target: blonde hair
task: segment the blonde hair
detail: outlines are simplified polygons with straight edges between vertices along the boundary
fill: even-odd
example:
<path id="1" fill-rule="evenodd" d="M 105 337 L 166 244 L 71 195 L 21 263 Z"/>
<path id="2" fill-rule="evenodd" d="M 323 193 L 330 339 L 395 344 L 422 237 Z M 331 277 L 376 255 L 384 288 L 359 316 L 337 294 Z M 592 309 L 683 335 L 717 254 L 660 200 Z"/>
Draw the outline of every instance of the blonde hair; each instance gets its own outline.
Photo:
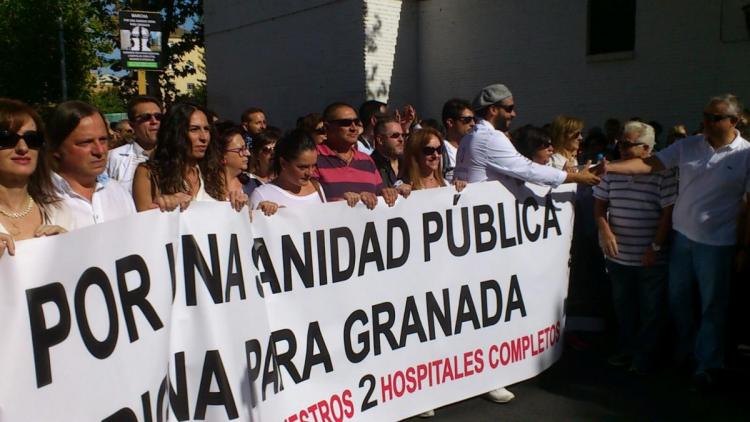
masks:
<path id="1" fill-rule="evenodd" d="M 573 117 L 561 115 L 556 116 L 551 125 L 550 134 L 552 144 L 556 152 L 564 150 L 565 143 L 570 135 L 578 131 L 582 131 L 584 126 L 583 120 Z"/>
<path id="2" fill-rule="evenodd" d="M 407 182 L 411 184 L 413 190 L 423 189 L 421 173 L 420 171 L 419 160 L 422 154 L 422 150 L 430 141 L 433 136 L 441 142 L 441 135 L 437 130 L 428 127 L 413 131 L 405 145 L 404 155 L 404 174 Z M 444 181 L 442 173 L 442 158 L 437 169 L 434 176 L 439 185 L 444 185 Z"/>

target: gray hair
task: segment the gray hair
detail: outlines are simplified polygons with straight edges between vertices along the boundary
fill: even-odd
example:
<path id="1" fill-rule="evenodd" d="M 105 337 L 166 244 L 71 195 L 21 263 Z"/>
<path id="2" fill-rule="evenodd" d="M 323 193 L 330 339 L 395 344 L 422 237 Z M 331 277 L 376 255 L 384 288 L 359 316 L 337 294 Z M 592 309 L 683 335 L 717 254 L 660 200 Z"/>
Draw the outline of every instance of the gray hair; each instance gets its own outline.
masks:
<path id="1" fill-rule="evenodd" d="M 655 132 L 652 126 L 641 122 L 635 121 L 631 121 L 626 123 L 623 129 L 623 134 L 630 133 L 636 133 L 638 137 L 637 142 L 648 145 L 652 150 L 655 145 Z"/>
<path id="2" fill-rule="evenodd" d="M 719 95 L 713 97 L 709 100 L 708 105 L 719 103 L 723 103 L 727 104 L 728 108 L 728 114 L 738 117 L 741 115 L 743 109 L 743 105 L 737 96 L 730 93 Z"/>

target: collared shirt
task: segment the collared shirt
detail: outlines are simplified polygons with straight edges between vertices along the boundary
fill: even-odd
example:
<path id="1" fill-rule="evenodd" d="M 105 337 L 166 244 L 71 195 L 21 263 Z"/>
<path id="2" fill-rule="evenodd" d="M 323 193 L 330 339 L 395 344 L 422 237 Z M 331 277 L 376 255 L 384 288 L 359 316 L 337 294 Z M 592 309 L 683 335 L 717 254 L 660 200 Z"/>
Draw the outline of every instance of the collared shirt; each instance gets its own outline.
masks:
<path id="1" fill-rule="evenodd" d="M 457 154 L 457 162 L 453 177 L 470 183 L 503 179 L 508 177 L 521 179 L 528 182 L 555 187 L 563 183 L 567 176 L 566 172 L 533 162 L 519 153 L 505 134 L 495 128 L 484 119 L 480 119 L 475 128 L 462 138 Z"/>
<path id="2" fill-rule="evenodd" d="M 451 144 L 448 140 L 443 140 L 443 152 L 442 156 L 443 170 L 443 175 L 446 182 L 451 183 L 454 177 L 454 172 L 456 164 L 456 155 L 458 149 Z"/>
<path id="3" fill-rule="evenodd" d="M 608 201 L 608 222 L 617 242 L 618 255 L 607 258 L 622 265 L 641 266 L 641 258 L 653 241 L 660 223 L 662 209 L 674 204 L 677 194 L 677 181 L 673 170 L 666 170 L 658 173 L 637 175 L 607 174 L 602 177 L 600 184 L 593 188 L 594 197 L 604 201 Z"/>
<path id="4" fill-rule="evenodd" d="M 357 143 L 357 149 L 367 155 L 371 155 L 374 151 L 374 147 L 373 143 L 364 138 L 363 136 L 359 136 Z"/>
<path id="5" fill-rule="evenodd" d="M 90 201 L 73 190 L 68 181 L 54 172 L 52 177 L 55 188 L 58 194 L 62 199 L 61 203 L 68 210 L 71 218 L 70 230 L 76 229 L 131 215 L 136 213 L 135 207 L 132 196 L 116 180 L 110 179 L 105 172 L 98 177 L 94 193 Z"/>
<path id="6" fill-rule="evenodd" d="M 119 182 L 128 192 L 132 192 L 132 185 L 135 171 L 138 165 L 149 159 L 148 153 L 136 142 L 133 143 L 124 145 L 114 149 L 109 152 L 107 166 L 107 173 L 109 177 Z"/>
<path id="7" fill-rule="evenodd" d="M 374 162 L 379 172 L 383 181 L 384 187 L 394 187 L 398 180 L 398 175 L 394 171 L 390 160 L 382 155 L 379 151 L 375 150 L 370 156 Z"/>
<path id="8" fill-rule="evenodd" d="M 736 137 L 730 144 L 714 149 L 703 135 L 692 136 L 678 141 L 655 154 L 665 168 L 679 168 L 679 193 L 673 213 L 673 228 L 695 242 L 718 246 L 734 245 L 737 239 L 736 222 L 740 209 L 743 195 L 750 191 L 750 144 L 736 132 Z"/>
<path id="9" fill-rule="evenodd" d="M 341 200 L 345 192 L 370 192 L 376 194 L 382 189 L 383 182 L 373 160 L 367 155 L 358 150 L 353 145 L 354 155 L 349 163 L 341 159 L 333 150 L 324 143 L 317 145 L 318 156 L 317 165 L 317 174 L 321 185 L 329 201 Z"/>

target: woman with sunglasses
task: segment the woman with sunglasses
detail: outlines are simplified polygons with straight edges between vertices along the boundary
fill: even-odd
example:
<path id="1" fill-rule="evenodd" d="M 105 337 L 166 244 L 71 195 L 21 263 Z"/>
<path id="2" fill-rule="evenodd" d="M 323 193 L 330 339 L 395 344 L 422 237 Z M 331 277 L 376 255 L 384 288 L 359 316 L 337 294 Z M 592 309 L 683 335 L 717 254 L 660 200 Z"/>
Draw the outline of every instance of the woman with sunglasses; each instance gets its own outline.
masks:
<path id="1" fill-rule="evenodd" d="M 230 200 L 235 209 L 240 210 L 247 199 L 246 194 L 230 193 L 224 182 L 224 169 L 221 163 L 222 155 L 216 142 L 210 142 L 216 138 L 213 127 L 208 120 L 208 113 L 200 106 L 184 103 L 180 103 L 172 106 L 163 118 L 158 134 L 158 141 L 153 158 L 137 167 L 133 184 L 133 195 L 138 212 L 156 208 L 166 212 L 179 208 L 184 211 L 192 200 L 204 201 Z"/>
<path id="2" fill-rule="evenodd" d="M 410 185 L 412 190 L 435 188 L 447 186 L 442 174 L 442 156 L 443 150 L 440 132 L 432 128 L 419 129 L 412 133 L 406 145 L 404 153 L 404 178 L 403 182 Z M 466 186 L 466 182 L 455 179 L 453 183 L 459 192 Z"/>
<path id="3" fill-rule="evenodd" d="M 10 255 L 15 255 L 15 241 L 66 232 L 60 225 L 68 225 L 65 210 L 59 206 L 50 177 L 50 170 L 46 161 L 42 122 L 38 114 L 29 106 L 19 101 L 8 99 L 0 99 L 0 258 L 7 250 Z"/>
<path id="4" fill-rule="evenodd" d="M 514 132 L 512 137 L 518 152 L 537 164 L 546 165 L 550 163 L 554 151 L 550 137 L 543 129 L 528 125 L 520 128 Z"/>
<path id="5" fill-rule="evenodd" d="M 311 113 L 298 120 L 297 128 L 305 130 L 312 138 L 316 145 L 321 144 L 326 140 L 326 133 L 327 133 L 321 113 Z"/>
<path id="6" fill-rule="evenodd" d="M 273 166 L 273 159 L 275 146 L 280 137 L 280 131 L 267 129 L 253 138 L 252 148 L 250 158 L 249 169 L 252 182 L 259 186 L 271 182 L 276 176 Z"/>
<path id="7" fill-rule="evenodd" d="M 313 178 L 317 163 L 318 153 L 314 142 L 307 132 L 301 129 L 297 129 L 285 135 L 276 145 L 275 154 L 273 161 L 273 170 L 278 176 L 271 182 L 256 188 L 250 198 L 251 208 L 260 210 L 267 215 L 272 215 L 281 207 L 326 203 L 326 198 L 318 181 Z"/>
<path id="8" fill-rule="evenodd" d="M 549 165 L 561 170 L 574 171 L 578 168 L 578 163 L 577 156 L 583 139 L 582 132 L 584 125 L 583 121 L 574 117 L 559 115 L 553 121 L 551 127 L 551 137 L 554 153 L 551 157 L 551 161 Z"/>

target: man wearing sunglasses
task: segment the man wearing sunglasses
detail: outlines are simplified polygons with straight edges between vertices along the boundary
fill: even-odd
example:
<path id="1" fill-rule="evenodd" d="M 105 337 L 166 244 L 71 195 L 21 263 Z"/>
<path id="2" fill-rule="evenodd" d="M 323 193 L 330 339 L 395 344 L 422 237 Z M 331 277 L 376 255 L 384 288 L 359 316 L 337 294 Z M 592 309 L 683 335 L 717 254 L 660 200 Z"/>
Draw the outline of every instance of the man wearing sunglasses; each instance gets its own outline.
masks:
<path id="1" fill-rule="evenodd" d="M 711 98 L 703 110 L 704 133 L 683 139 L 647 158 L 635 158 L 606 164 L 606 170 L 611 173 L 644 174 L 675 168 L 679 168 L 679 192 L 673 213 L 674 236 L 670 254 L 668 296 L 670 307 L 678 333 L 677 364 L 687 363 L 692 356 L 697 362 L 692 381 L 694 390 L 702 391 L 714 387 L 716 371 L 723 367 L 726 320 L 726 312 L 730 295 L 729 287 L 733 258 L 740 264 L 745 261 L 750 237 L 750 229 L 742 235 L 743 244 L 735 257 L 738 233 L 736 224 L 743 199 L 750 200 L 750 144 L 735 130 L 743 107 L 738 98 L 730 93 Z M 699 304 L 692 300 L 696 282 L 700 297 Z M 693 316 L 700 313 L 700 322 L 694 328 Z"/>
<path id="2" fill-rule="evenodd" d="M 403 157 L 405 140 L 401 125 L 395 118 L 381 118 L 375 125 L 374 133 L 375 137 L 375 151 L 370 155 L 377 167 L 383 180 L 384 185 L 388 187 L 395 187 L 399 179 L 400 173 L 400 165 Z"/>
<path id="3" fill-rule="evenodd" d="M 388 205 L 392 206 L 397 198 L 398 194 L 396 190 L 384 186 L 381 176 L 373 160 L 366 154 L 358 150 L 356 146 L 362 123 L 353 107 L 348 104 L 338 102 L 330 105 L 324 110 L 323 117 L 327 133 L 327 138 L 323 143 L 318 145 L 317 177 L 325 193 L 328 200 L 346 200 L 349 205 L 353 206 L 361 200 L 369 209 L 373 209 L 377 203 L 377 195 L 382 195 Z"/>
<path id="4" fill-rule="evenodd" d="M 599 234 L 599 243 L 607 259 L 606 266 L 611 283 L 613 305 L 619 328 L 618 351 L 607 360 L 613 366 L 628 366 L 636 372 L 649 372 L 654 370 L 663 330 L 666 320 L 666 298 L 668 270 L 666 264 L 667 241 L 671 230 L 672 212 L 677 193 L 677 182 L 673 170 L 667 170 L 658 173 L 643 175 L 608 174 L 603 176 L 600 184 L 594 187 L 593 194 L 595 198 L 594 215 Z M 652 153 L 655 143 L 655 133 L 653 127 L 644 123 L 632 121 L 624 126 L 618 146 L 622 158 L 648 158 Z"/>
<path id="5" fill-rule="evenodd" d="M 446 139 L 442 142 L 444 147 L 442 155 L 443 159 L 443 176 L 448 183 L 452 182 L 456 161 L 456 156 L 460 143 L 461 139 L 473 129 L 475 125 L 475 116 L 468 101 L 454 98 L 445 103 L 442 110 L 442 121 L 445 128 Z"/>
<path id="6" fill-rule="evenodd" d="M 506 135 L 516 114 L 513 96 L 508 88 L 501 84 L 493 84 L 482 89 L 473 100 L 472 107 L 479 118 L 474 129 L 470 131 L 461 141 L 457 154 L 457 164 L 453 177 L 471 183 L 492 180 L 502 180 L 508 177 L 518 179 L 537 184 L 555 187 L 563 183 L 569 182 L 595 185 L 599 183 L 599 178 L 588 170 L 588 166 L 578 173 L 570 173 L 533 162 L 519 153 Z"/>
<path id="7" fill-rule="evenodd" d="M 112 178 L 118 181 L 128 192 L 132 192 L 132 183 L 137 166 L 150 158 L 155 150 L 160 122 L 162 118 L 162 106 L 156 98 L 147 96 L 136 96 L 128 103 L 128 119 L 132 128 L 133 142 L 121 146 L 110 151 L 107 164 L 107 174 Z"/>

